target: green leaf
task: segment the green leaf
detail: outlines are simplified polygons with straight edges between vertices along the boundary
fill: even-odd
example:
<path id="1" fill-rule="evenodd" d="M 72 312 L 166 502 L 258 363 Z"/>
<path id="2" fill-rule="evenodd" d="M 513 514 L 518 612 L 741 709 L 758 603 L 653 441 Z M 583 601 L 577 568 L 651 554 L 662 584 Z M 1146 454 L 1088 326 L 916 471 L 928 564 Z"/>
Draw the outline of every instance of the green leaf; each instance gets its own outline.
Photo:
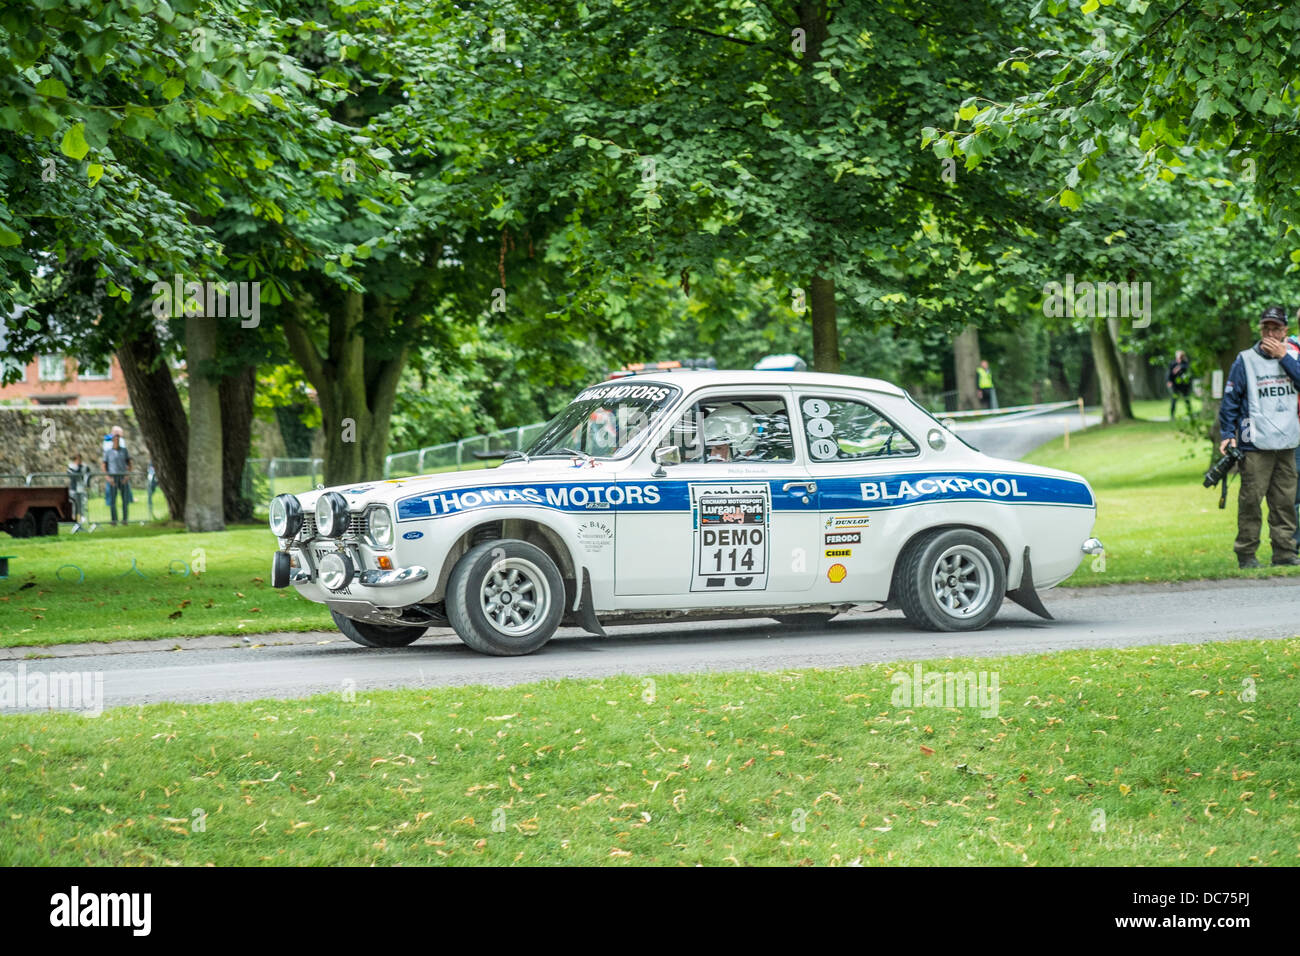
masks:
<path id="1" fill-rule="evenodd" d="M 66 86 L 60 80 L 53 78 L 47 78 L 36 84 L 36 92 L 42 95 L 61 98 L 65 98 L 69 95 Z"/>
<path id="2" fill-rule="evenodd" d="M 73 159 L 79 160 L 85 157 L 89 149 L 86 139 L 83 125 L 78 124 L 66 130 L 61 143 L 61 151 L 67 156 Z"/>
<path id="3" fill-rule="evenodd" d="M 183 79 L 178 77 L 173 77 L 164 82 L 161 89 L 163 97 L 168 100 L 173 100 L 183 92 L 185 88 L 185 83 Z"/>
<path id="4" fill-rule="evenodd" d="M 16 246 L 21 245 L 21 236 L 16 232 L 0 224 L 0 246 Z"/>
<path id="5" fill-rule="evenodd" d="M 1059 198 L 1059 202 L 1062 207 L 1074 210 L 1078 210 L 1082 208 L 1082 201 L 1080 196 L 1076 193 L 1069 189 L 1064 189 Z"/>
<path id="6" fill-rule="evenodd" d="M 92 163 L 87 166 L 87 173 L 90 187 L 98 184 L 104 173 L 104 168 L 102 164 Z"/>
<path id="7" fill-rule="evenodd" d="M 1096 11 L 1100 6 L 1099 0 L 1086 0 L 1081 9 L 1081 12 L 1085 14 L 1090 14 Z"/>

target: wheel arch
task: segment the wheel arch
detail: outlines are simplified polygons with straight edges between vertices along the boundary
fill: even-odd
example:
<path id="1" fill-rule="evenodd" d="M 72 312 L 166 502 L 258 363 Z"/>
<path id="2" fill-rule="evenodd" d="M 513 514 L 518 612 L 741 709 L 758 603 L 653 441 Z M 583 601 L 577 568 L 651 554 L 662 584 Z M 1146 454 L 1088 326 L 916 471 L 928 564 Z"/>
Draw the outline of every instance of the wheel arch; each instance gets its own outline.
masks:
<path id="1" fill-rule="evenodd" d="M 445 599 L 447 584 L 453 568 L 463 555 L 476 545 L 492 539 L 512 539 L 524 541 L 540 548 L 554 561 L 565 587 L 565 613 L 576 608 L 579 595 L 579 583 L 582 567 L 576 560 L 570 548 L 561 534 L 545 522 L 528 518 L 496 518 L 478 522 L 461 534 L 450 546 L 438 575 L 433 600 Z"/>
<path id="2" fill-rule="evenodd" d="M 986 537 L 996 548 L 1001 558 L 1008 580 L 1008 589 L 1010 585 L 1011 554 L 1001 537 L 988 527 L 968 522 L 957 521 L 933 525 L 919 529 L 908 538 L 897 552 L 890 568 L 890 584 L 887 604 L 896 601 L 897 570 L 900 558 L 921 538 L 937 532 L 953 530 L 966 530 L 978 533 Z"/>

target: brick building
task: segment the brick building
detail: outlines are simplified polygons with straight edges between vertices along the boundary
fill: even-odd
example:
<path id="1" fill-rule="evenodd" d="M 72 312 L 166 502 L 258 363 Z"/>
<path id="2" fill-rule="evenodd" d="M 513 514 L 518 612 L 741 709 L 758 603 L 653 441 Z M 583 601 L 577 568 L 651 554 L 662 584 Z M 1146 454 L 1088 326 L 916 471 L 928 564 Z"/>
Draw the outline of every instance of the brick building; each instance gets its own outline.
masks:
<path id="1" fill-rule="evenodd" d="M 0 386 L 0 403 L 11 404 L 21 400 L 39 406 L 57 405 L 87 407 L 130 407 L 130 401 L 124 377 L 115 355 L 104 369 L 81 368 L 76 360 L 61 354 L 40 355 L 23 368 L 21 379 L 9 385 Z M 14 364 L 12 359 L 0 358 L 7 365 Z"/>

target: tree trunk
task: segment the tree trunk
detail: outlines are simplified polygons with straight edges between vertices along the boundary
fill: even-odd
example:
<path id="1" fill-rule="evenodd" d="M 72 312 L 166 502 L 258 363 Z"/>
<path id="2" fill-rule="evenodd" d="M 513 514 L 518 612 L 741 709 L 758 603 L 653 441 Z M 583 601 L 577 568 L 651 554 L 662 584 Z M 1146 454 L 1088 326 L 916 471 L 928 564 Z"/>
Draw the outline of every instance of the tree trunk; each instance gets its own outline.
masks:
<path id="1" fill-rule="evenodd" d="M 190 440 L 188 444 L 188 475 L 186 505 L 184 513 L 187 530 L 192 532 L 225 530 L 222 500 L 222 420 L 219 385 L 207 375 L 208 366 L 215 357 L 218 324 L 212 319 L 200 316 L 187 316 L 185 320 L 186 350 L 190 405 Z"/>
<path id="2" fill-rule="evenodd" d="M 219 384 L 220 419 L 222 440 L 222 506 L 225 522 L 230 523 L 245 522 L 252 519 L 254 502 L 244 494 L 244 473 L 250 447 L 255 381 L 255 367 L 247 366 L 222 378 Z"/>
<path id="3" fill-rule="evenodd" d="M 980 357 L 979 350 L 980 346 L 978 329 L 970 324 L 953 340 L 954 367 L 955 371 L 958 409 L 975 409 L 979 407 L 976 370 L 979 365 Z"/>
<path id="4" fill-rule="evenodd" d="M 121 344 L 116 353 L 123 372 L 134 413 L 155 467 L 158 483 L 173 519 L 180 520 L 185 516 L 187 496 L 187 454 L 189 427 L 172 375 L 172 370 L 163 353 L 154 325 L 150 321 L 134 336 Z"/>
<path id="5" fill-rule="evenodd" d="M 325 450 L 324 481 L 326 485 L 353 484 L 382 477 L 397 387 L 408 353 L 404 347 L 395 355 L 366 362 L 364 337 L 360 329 L 367 301 L 361 293 L 343 291 L 324 304 L 329 324 L 328 361 L 313 342 L 301 315 L 292 304 L 284 319 L 286 335 L 291 351 L 317 392 L 321 408 Z M 372 306 L 382 327 L 390 327 L 396 305 L 383 299 Z"/>
<path id="6" fill-rule="evenodd" d="M 809 296 L 813 336 L 814 370 L 820 372 L 839 373 L 840 361 L 834 279 L 813 276 Z"/>
<path id="7" fill-rule="evenodd" d="M 1121 364 L 1105 318 L 1093 319 L 1090 331 L 1092 351 L 1100 386 L 1103 421 L 1106 425 L 1132 418 L 1131 403 Z"/>

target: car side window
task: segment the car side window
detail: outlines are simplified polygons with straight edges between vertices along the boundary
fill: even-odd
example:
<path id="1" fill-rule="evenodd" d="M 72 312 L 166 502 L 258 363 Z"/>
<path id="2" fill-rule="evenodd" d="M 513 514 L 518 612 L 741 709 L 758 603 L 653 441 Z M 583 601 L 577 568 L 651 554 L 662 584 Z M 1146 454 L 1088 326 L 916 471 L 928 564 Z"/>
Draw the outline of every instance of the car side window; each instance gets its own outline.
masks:
<path id="1" fill-rule="evenodd" d="M 865 402 L 831 397 L 801 396 L 799 402 L 809 454 L 813 463 L 917 455 L 917 445 L 896 425 Z"/>
<path id="2" fill-rule="evenodd" d="M 711 396 L 692 405 L 670 429 L 660 445 L 677 446 L 682 463 L 712 463 L 742 461 L 767 461 L 786 462 L 794 460 L 794 445 L 786 401 L 779 397 L 738 395 L 734 396 Z"/>

